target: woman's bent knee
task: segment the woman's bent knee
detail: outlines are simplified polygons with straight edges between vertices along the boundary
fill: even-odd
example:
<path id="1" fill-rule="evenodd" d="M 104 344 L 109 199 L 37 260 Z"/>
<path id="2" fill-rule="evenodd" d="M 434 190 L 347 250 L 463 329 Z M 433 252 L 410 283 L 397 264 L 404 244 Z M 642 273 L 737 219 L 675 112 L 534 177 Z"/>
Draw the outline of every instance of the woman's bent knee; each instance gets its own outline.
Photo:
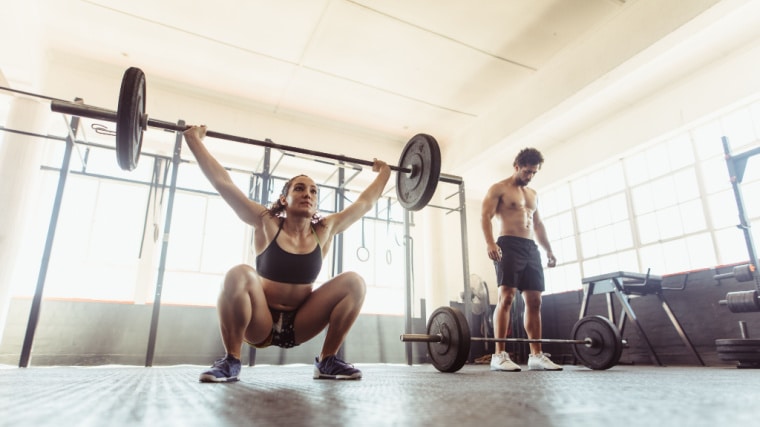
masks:
<path id="1" fill-rule="evenodd" d="M 356 272 L 351 271 L 342 273 L 343 279 L 351 291 L 355 293 L 359 294 L 363 296 L 366 292 L 366 283 L 362 276 Z"/>
<path id="2" fill-rule="evenodd" d="M 240 291 L 245 290 L 256 283 L 258 279 L 256 272 L 250 265 L 244 264 L 240 264 L 228 270 L 225 276 L 223 286 L 223 292 L 230 293 L 236 293 Z"/>
<path id="3" fill-rule="evenodd" d="M 247 264 L 239 264 L 227 270 L 226 276 L 234 276 L 232 277 L 242 276 L 250 274 L 255 274 L 253 267 Z"/>

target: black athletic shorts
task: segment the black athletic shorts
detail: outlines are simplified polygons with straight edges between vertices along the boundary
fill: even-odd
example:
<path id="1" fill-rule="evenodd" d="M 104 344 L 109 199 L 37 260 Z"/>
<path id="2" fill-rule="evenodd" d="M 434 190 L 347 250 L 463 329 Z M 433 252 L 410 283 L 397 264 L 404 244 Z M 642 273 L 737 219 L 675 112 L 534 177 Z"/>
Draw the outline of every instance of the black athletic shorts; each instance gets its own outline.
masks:
<path id="1" fill-rule="evenodd" d="M 497 278 L 497 286 L 516 287 L 519 291 L 529 290 L 544 291 L 545 287 L 541 257 L 537 246 L 533 240 L 514 236 L 500 236 L 497 240 L 497 245 L 501 248 L 502 254 L 500 261 L 494 261 Z"/>
<path id="2" fill-rule="evenodd" d="M 267 338 L 262 343 L 252 343 L 245 341 L 257 348 L 264 348 L 272 345 L 284 348 L 290 348 L 296 346 L 294 335 L 294 319 L 297 311 L 278 311 L 270 307 L 273 321 L 272 330 Z"/>

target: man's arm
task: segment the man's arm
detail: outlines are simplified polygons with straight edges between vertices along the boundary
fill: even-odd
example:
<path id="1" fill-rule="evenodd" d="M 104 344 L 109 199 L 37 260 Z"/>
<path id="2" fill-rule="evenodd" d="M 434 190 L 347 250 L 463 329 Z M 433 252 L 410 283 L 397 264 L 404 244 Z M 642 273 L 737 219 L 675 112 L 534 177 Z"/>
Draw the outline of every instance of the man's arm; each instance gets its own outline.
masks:
<path id="1" fill-rule="evenodd" d="M 533 213 L 534 226 L 534 230 L 536 239 L 539 244 L 545 251 L 547 255 L 547 266 L 552 267 L 556 266 L 556 258 L 553 253 L 548 237 L 545 227 L 537 210 Z"/>
<path id="2" fill-rule="evenodd" d="M 488 190 L 482 204 L 481 215 L 481 226 L 483 234 L 485 238 L 487 249 L 487 253 L 490 260 L 498 261 L 501 259 L 501 251 L 494 239 L 492 223 L 492 219 L 496 214 L 500 198 L 495 185 Z"/>

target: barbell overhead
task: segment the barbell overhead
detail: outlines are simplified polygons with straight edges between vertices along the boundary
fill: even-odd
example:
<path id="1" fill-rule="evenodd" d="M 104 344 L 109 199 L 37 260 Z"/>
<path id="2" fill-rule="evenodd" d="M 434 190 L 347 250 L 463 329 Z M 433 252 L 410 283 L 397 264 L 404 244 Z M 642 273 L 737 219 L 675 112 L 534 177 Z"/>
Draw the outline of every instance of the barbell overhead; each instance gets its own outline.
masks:
<path id="1" fill-rule="evenodd" d="M 410 170 L 409 174 L 403 173 L 397 174 L 396 183 L 397 196 L 402 206 L 414 211 L 423 208 L 431 199 L 435 191 L 437 182 L 440 175 L 441 161 L 440 149 L 437 143 L 431 136 L 424 134 L 418 134 L 409 141 L 403 150 L 398 164 Z"/>
<path id="2" fill-rule="evenodd" d="M 456 372 L 465 364 L 470 352 L 471 341 L 512 342 L 531 343 L 560 343 L 573 345 L 573 351 L 577 359 L 586 367 L 596 370 L 606 370 L 616 365 L 622 354 L 623 342 L 618 330 L 612 322 L 601 316 L 585 316 L 574 325 L 571 340 L 552 339 L 492 338 L 471 337 L 466 319 L 460 310 L 450 307 L 440 307 L 434 311 L 428 321 L 427 334 L 404 334 L 400 336 L 402 342 L 427 342 L 429 356 L 434 367 L 442 372 Z"/>
<path id="3" fill-rule="evenodd" d="M 186 127 L 169 122 L 149 118 L 145 111 L 146 97 L 146 81 L 144 73 L 139 68 L 131 67 L 124 72 L 119 97 L 117 112 L 101 108 L 60 100 L 51 100 L 51 111 L 112 122 L 116 122 L 116 148 L 118 165 L 123 169 L 129 171 L 137 167 L 142 147 L 143 133 L 149 127 L 180 132 L 185 131 Z M 411 138 L 403 149 L 398 166 L 390 166 L 391 170 L 397 172 L 396 186 L 397 198 L 403 207 L 410 210 L 418 210 L 427 205 L 435 192 L 440 176 L 441 161 L 439 144 L 432 136 L 421 133 Z M 209 137 L 254 145 L 269 148 L 336 160 L 341 162 L 373 166 L 372 161 L 273 143 L 208 130 L 206 134 Z"/>

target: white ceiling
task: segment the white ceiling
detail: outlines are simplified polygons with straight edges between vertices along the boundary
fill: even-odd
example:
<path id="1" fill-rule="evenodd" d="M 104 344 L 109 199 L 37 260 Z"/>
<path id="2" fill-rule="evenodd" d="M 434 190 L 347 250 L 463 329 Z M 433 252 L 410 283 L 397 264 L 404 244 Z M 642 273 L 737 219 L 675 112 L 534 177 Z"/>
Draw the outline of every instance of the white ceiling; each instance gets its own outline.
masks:
<path id="1" fill-rule="evenodd" d="M 623 3 L 609 0 L 445 1 L 253 0 L 218 0 L 212 3 L 199 1 L 109 0 L 64 1 L 48 2 L 54 8 L 41 11 L 47 16 L 47 34 L 54 49 L 110 63 L 137 64 L 150 76 L 161 77 L 228 96 L 249 98 L 270 107 L 272 112 L 292 112 L 316 116 L 408 139 L 410 132 L 427 130 L 431 134 L 453 135 L 475 118 L 489 111 L 504 92 L 530 77 L 533 73 L 592 26 L 616 12 Z"/>
<path id="2" fill-rule="evenodd" d="M 451 169 L 477 186 L 484 167 L 496 169 L 511 165 L 511 157 L 495 161 L 488 154 L 505 152 L 525 133 L 544 136 L 530 140 L 536 146 L 556 144 L 616 110 L 688 71 L 661 59 L 666 55 L 692 67 L 699 65 L 698 55 L 719 54 L 721 42 L 708 51 L 682 42 L 730 12 L 752 1 L 730 0 L 419 0 L 193 0 L 4 0 L 5 10 L 36 19 L 36 34 L 25 34 L 14 49 L 6 45 L 0 58 L 0 68 L 11 86 L 35 86 L 23 52 L 24 42 L 43 44 L 47 50 L 124 67 L 137 65 L 150 77 L 168 80 L 202 94 L 262 105 L 271 113 L 300 117 L 380 135 L 397 144 L 420 132 L 432 134 L 440 142 L 444 158 L 444 173 Z M 667 37 L 673 40 L 664 47 L 656 43 Z M 475 135 L 481 135 L 476 146 L 469 146 Z M 689 49 L 673 53 L 676 45 Z M 687 22 L 695 28 L 684 33 Z"/>

